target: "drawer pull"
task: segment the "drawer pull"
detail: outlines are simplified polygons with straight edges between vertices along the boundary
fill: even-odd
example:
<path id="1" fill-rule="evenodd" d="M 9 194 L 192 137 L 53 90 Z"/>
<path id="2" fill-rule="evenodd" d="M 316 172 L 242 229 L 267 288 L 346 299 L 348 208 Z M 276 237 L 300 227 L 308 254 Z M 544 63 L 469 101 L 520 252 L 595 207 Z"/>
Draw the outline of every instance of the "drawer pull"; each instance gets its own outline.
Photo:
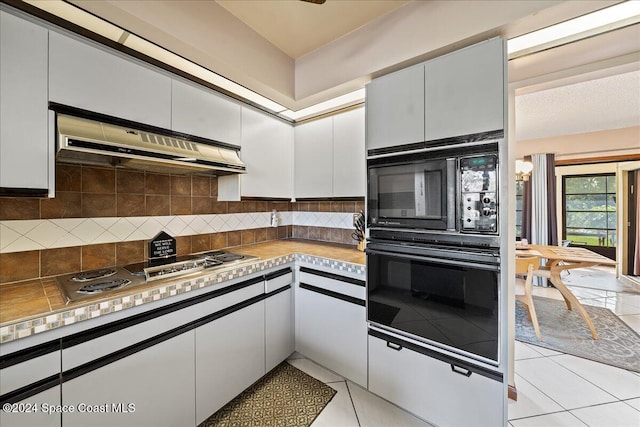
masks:
<path id="1" fill-rule="evenodd" d="M 467 377 L 470 377 L 472 373 L 472 371 L 461 367 L 456 366 L 452 364 L 451 365 L 451 370 L 454 372 Z"/>
<path id="2" fill-rule="evenodd" d="M 386 346 L 387 344 L 387 347 L 392 349 L 398 351 L 402 350 L 403 347 L 401 345 L 387 341 Z"/>

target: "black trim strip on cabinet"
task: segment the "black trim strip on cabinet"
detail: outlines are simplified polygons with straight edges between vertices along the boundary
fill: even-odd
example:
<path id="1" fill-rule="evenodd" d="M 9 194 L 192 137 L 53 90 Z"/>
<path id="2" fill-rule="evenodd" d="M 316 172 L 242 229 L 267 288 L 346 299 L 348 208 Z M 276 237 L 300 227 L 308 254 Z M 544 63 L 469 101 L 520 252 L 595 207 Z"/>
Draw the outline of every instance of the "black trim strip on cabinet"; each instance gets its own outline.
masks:
<path id="1" fill-rule="evenodd" d="M 10 403 L 16 403 L 27 399 L 37 394 L 57 386 L 61 384 L 60 374 L 56 374 L 36 382 L 32 383 L 0 396 L 0 404 Z"/>
<path id="2" fill-rule="evenodd" d="M 0 196 L 17 197 L 47 197 L 49 190 L 47 189 L 27 188 L 13 187 L 0 187 Z"/>
<path id="3" fill-rule="evenodd" d="M 329 290 L 318 287 L 304 283 L 300 283 L 299 286 L 300 288 L 325 295 L 334 298 L 364 307 L 366 304 L 365 300 L 350 296 L 342 294 Z"/>
<path id="4" fill-rule="evenodd" d="M 306 267 L 300 267 L 300 272 L 303 272 L 319 276 L 353 284 L 359 286 L 366 287 L 366 282 L 362 280 L 357 279 L 336 274 L 310 268 Z"/>
<path id="5" fill-rule="evenodd" d="M 110 333 L 124 329 L 188 307 L 238 290 L 264 281 L 264 276 L 260 276 L 227 287 L 194 297 L 156 309 L 100 326 L 65 337 L 61 338 L 61 348 L 63 349 L 75 346 Z"/>
<path id="6" fill-rule="evenodd" d="M 290 268 L 285 268 L 265 275 L 264 278 L 266 281 L 270 280 L 283 276 L 287 274 L 292 273 L 292 269 Z"/>
<path id="7" fill-rule="evenodd" d="M 265 299 L 280 293 L 292 288 L 291 284 L 285 286 L 272 291 L 266 294 L 265 295 Z"/>
<path id="8" fill-rule="evenodd" d="M 124 348 L 69 370 L 61 373 L 61 384 L 115 362 L 119 360 L 156 345 L 215 320 L 233 313 L 265 299 L 265 295 L 261 294 L 212 314 L 191 322 Z"/>
<path id="9" fill-rule="evenodd" d="M 374 156 L 386 154 L 401 154 L 406 151 L 420 150 L 428 148 L 441 147 L 472 142 L 476 142 L 487 141 L 495 139 L 500 139 L 504 137 L 504 130 L 500 129 L 498 130 L 490 131 L 474 134 L 464 135 L 456 137 L 450 137 L 436 140 L 424 141 L 386 147 L 371 149 L 367 151 L 367 156 Z"/>
<path id="10" fill-rule="evenodd" d="M 60 350 L 60 344 L 59 340 L 54 340 L 8 354 L 0 357 L 0 370 L 1 370 L 20 363 Z"/>
<path id="11" fill-rule="evenodd" d="M 460 360 L 442 353 L 415 344 L 390 335 L 388 335 L 376 330 L 368 329 L 368 335 L 369 335 L 401 347 L 392 349 L 399 351 L 403 348 L 425 355 L 449 364 L 453 367 L 459 367 L 485 377 L 499 382 L 503 382 L 503 374 L 465 361 Z"/>

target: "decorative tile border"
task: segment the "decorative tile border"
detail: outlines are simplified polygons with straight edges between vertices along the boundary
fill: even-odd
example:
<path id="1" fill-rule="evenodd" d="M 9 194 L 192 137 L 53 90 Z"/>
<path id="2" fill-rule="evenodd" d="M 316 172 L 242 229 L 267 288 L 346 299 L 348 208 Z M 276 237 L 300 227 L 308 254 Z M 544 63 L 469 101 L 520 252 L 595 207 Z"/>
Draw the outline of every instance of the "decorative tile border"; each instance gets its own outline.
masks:
<path id="1" fill-rule="evenodd" d="M 0 221 L 0 253 L 7 253 L 107 243 L 112 243 L 150 239 L 163 230 L 175 237 L 269 227 L 271 212 L 252 212 L 246 213 L 168 216 L 87 218 L 77 218 L 38 220 L 18 220 Z M 278 213 L 279 225 L 300 225 L 352 229 L 353 214 L 328 212 L 293 212 L 283 211 Z"/>
<path id="2" fill-rule="evenodd" d="M 211 286 L 218 285 L 224 282 L 253 274 L 296 261 L 317 265 L 341 271 L 364 276 L 365 272 L 365 266 L 327 258 L 296 253 L 264 260 L 211 274 L 149 289 L 129 295 L 118 297 L 111 300 L 97 302 L 63 311 L 10 324 L 0 328 L 0 344 L 13 341 L 40 333 L 123 310 Z"/>
<path id="3" fill-rule="evenodd" d="M 365 265 L 350 263 L 338 260 L 304 254 L 296 254 L 296 261 L 327 268 L 338 271 L 339 272 L 362 276 L 363 281 L 366 274 L 366 267 Z"/>

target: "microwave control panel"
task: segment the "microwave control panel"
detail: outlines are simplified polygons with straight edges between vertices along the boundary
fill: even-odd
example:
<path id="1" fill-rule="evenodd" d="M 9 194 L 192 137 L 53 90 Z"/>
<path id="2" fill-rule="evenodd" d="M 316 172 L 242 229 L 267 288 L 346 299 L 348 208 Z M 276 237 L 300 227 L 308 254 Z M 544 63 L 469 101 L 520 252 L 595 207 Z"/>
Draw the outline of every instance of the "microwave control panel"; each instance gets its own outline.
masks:
<path id="1" fill-rule="evenodd" d="M 459 163 L 460 195 L 460 211 L 461 231 L 480 233 L 497 233 L 498 229 L 498 184 L 497 155 L 493 154 L 461 157 Z"/>

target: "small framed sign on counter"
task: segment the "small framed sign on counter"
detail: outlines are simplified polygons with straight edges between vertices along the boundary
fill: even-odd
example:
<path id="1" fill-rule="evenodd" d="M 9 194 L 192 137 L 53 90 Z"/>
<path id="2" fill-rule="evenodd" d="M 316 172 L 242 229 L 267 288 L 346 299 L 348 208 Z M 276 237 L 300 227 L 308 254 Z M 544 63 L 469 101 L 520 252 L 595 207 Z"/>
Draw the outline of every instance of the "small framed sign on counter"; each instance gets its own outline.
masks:
<path id="1" fill-rule="evenodd" d="M 161 230 L 149 243 L 149 264 L 154 265 L 155 263 L 162 264 L 166 263 L 168 259 L 175 258 L 176 256 L 176 240 L 165 232 Z"/>

